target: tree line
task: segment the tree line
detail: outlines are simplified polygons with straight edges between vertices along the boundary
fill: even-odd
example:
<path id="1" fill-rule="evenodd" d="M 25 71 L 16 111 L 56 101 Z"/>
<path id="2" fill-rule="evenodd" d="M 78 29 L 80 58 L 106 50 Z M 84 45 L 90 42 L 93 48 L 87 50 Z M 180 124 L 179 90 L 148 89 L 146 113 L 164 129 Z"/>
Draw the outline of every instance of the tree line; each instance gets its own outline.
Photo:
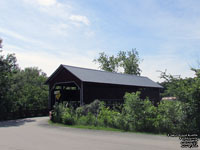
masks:
<path id="1" fill-rule="evenodd" d="M 0 120 L 14 119 L 18 118 L 34 116 L 43 115 L 48 113 L 48 87 L 43 83 L 46 81 L 47 77 L 45 73 L 44 73 L 39 69 L 35 67 L 31 67 L 23 69 L 20 69 L 17 63 L 17 60 L 14 54 L 9 54 L 5 56 L 2 53 L 2 40 L 0 40 L 0 96 Z"/>

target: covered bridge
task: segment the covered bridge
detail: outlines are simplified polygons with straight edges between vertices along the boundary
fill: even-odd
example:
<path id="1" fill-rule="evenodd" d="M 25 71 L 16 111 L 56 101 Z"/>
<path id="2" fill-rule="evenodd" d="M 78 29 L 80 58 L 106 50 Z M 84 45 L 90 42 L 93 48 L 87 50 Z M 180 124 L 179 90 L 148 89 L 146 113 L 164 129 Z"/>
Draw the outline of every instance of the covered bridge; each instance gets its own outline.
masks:
<path id="1" fill-rule="evenodd" d="M 97 99 L 105 101 L 107 103 L 119 102 L 123 102 L 123 98 L 126 92 L 132 92 L 141 91 L 141 98 L 150 97 L 148 98 L 156 104 L 160 99 L 160 89 L 163 87 L 146 77 L 141 76 L 116 73 L 109 72 L 97 70 L 83 68 L 65 65 L 60 65 L 56 71 L 50 76 L 46 82 L 49 86 L 49 109 L 53 109 L 52 108 L 56 101 L 62 101 L 79 102 L 80 105 L 91 103 L 93 100 Z"/>

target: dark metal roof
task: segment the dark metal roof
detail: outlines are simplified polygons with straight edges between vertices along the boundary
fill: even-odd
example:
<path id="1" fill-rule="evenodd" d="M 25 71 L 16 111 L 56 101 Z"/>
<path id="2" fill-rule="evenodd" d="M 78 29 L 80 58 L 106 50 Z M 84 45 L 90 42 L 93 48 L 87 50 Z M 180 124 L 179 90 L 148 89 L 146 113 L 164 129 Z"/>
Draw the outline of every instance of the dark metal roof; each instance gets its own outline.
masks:
<path id="1" fill-rule="evenodd" d="M 102 83 L 111 84 L 126 85 L 133 86 L 148 87 L 163 88 L 163 87 L 146 77 L 134 75 L 123 74 L 119 73 L 115 73 L 104 71 L 89 69 L 77 67 L 65 65 L 60 65 L 62 66 L 69 71 L 83 82 L 89 82 Z"/>

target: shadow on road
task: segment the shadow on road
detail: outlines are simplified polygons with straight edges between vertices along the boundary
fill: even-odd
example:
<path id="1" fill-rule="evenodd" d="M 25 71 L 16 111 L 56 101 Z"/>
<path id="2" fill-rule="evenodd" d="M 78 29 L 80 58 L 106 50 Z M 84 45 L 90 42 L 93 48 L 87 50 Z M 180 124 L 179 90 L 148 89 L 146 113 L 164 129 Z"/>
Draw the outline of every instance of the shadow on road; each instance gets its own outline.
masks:
<path id="1" fill-rule="evenodd" d="M 37 120 L 29 118 L 26 118 L 24 119 L 12 120 L 8 121 L 4 121 L 0 122 L 0 128 L 3 127 L 7 127 L 20 126 L 25 124 L 26 123 L 34 122 Z"/>

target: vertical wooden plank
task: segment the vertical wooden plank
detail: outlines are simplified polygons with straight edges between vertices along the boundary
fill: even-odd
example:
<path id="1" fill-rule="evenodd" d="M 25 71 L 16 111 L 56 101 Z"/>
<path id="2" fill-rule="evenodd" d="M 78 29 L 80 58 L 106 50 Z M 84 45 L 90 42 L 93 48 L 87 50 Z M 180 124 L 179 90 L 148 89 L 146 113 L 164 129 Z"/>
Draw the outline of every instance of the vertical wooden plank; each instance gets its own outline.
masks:
<path id="1" fill-rule="evenodd" d="M 52 96 L 51 91 L 50 84 L 49 86 L 49 90 L 48 103 L 48 109 L 51 110 L 52 108 L 51 104 L 52 106 L 51 98 L 51 94 Z"/>
<path id="2" fill-rule="evenodd" d="M 81 82 L 80 93 L 80 106 L 83 106 L 83 82 Z"/>

